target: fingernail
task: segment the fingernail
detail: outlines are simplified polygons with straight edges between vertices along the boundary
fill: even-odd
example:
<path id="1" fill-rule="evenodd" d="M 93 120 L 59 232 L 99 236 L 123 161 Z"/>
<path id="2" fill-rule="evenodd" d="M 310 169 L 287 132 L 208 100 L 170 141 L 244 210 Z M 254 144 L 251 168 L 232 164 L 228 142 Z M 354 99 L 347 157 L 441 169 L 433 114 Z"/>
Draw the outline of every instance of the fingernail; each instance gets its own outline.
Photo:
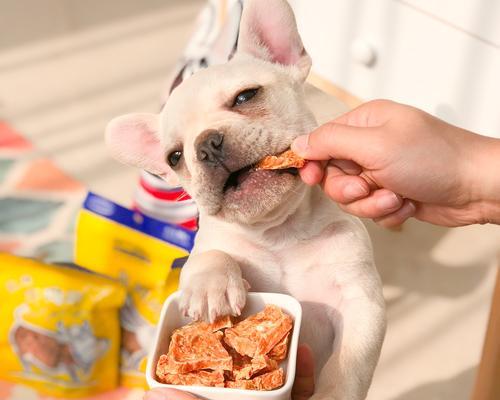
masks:
<path id="1" fill-rule="evenodd" d="M 308 145 L 309 139 L 309 135 L 304 135 L 297 137 L 293 142 L 291 146 L 292 150 L 299 155 L 305 155 L 306 151 L 308 150 L 309 144 Z"/>
<path id="2" fill-rule="evenodd" d="M 408 218 L 414 215 L 416 211 L 416 206 L 412 201 L 408 201 L 407 206 L 403 212 L 402 215 L 404 218 Z"/>
<path id="3" fill-rule="evenodd" d="M 344 187 L 343 192 L 344 197 L 348 200 L 353 200 L 358 199 L 362 197 L 365 197 L 369 192 L 367 188 L 358 182 L 353 182 Z"/>
<path id="4" fill-rule="evenodd" d="M 411 201 L 405 201 L 405 203 L 396 213 L 401 221 L 399 227 L 402 228 L 404 222 L 408 219 L 414 216 L 416 212 L 416 205 Z"/>
<path id="5" fill-rule="evenodd" d="M 377 208 L 381 210 L 394 210 L 400 207 L 401 205 L 401 201 L 400 197 L 393 193 L 388 193 L 378 198 L 376 204 Z"/>

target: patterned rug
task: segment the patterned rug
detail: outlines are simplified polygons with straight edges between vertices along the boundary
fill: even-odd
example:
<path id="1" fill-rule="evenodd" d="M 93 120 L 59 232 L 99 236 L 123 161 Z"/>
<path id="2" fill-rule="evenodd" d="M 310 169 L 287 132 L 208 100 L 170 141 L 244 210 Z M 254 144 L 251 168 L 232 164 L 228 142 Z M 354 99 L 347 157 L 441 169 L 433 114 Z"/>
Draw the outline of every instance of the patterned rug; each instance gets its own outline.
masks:
<path id="1" fill-rule="evenodd" d="M 4 122 L 0 122 L 0 250 L 37 258 L 50 262 L 59 261 L 72 261 L 72 236 L 74 217 L 86 192 L 82 184 L 65 174 L 50 160 L 40 155 L 28 140 Z"/>
<path id="2" fill-rule="evenodd" d="M 60 170 L 54 163 L 37 152 L 33 145 L 6 123 L 0 120 L 0 251 L 8 252 L 23 256 L 32 257 L 48 262 L 71 262 L 73 258 L 73 230 L 76 214 L 87 191 L 83 185 Z M 56 398 L 38 395 L 32 388 L 0 381 L 0 399 L 9 400 L 52 400 Z M 130 390 L 122 388 L 85 399 L 90 400 L 138 400 L 143 398 L 143 390 L 136 389 Z"/>

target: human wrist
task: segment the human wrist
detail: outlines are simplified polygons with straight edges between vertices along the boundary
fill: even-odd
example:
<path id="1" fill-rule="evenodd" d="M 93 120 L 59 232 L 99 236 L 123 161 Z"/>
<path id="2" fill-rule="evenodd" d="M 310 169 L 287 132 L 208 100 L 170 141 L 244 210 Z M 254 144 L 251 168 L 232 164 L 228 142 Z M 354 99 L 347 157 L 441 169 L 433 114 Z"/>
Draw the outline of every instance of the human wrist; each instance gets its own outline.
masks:
<path id="1" fill-rule="evenodd" d="M 500 224 L 500 139 L 486 137 L 477 135 L 477 144 L 474 148 L 475 157 L 473 162 L 474 166 L 472 170 L 474 182 L 472 186 L 474 189 L 472 198 L 477 215 L 478 222 L 483 223 L 491 223 Z"/>

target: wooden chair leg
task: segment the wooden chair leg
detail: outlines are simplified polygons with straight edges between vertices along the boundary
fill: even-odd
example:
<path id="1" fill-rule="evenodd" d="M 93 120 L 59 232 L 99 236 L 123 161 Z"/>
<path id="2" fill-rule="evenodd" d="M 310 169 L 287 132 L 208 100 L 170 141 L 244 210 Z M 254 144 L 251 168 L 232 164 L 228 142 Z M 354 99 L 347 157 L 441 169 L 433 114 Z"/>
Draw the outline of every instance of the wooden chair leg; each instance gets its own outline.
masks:
<path id="1" fill-rule="evenodd" d="M 500 267 L 497 274 L 496 285 L 494 291 L 489 321 L 486 334 L 481 361 L 478 370 L 472 400 L 500 400 Z"/>

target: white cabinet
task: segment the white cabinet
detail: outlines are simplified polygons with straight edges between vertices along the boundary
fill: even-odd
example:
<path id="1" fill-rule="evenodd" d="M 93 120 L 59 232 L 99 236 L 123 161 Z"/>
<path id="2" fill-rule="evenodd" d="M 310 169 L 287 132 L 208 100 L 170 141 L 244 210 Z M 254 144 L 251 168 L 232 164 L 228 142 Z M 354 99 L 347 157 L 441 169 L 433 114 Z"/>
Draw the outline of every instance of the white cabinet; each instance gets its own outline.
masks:
<path id="1" fill-rule="evenodd" d="M 440 20 L 445 23 L 485 41 L 500 47 L 500 2 L 497 0 L 404 0 L 397 0 L 401 3 L 406 4 L 421 12 L 426 13 L 431 17 Z"/>
<path id="2" fill-rule="evenodd" d="M 483 134 L 500 137 L 500 24 L 491 21 L 500 21 L 500 2 L 491 0 L 478 1 L 470 0 L 436 2 L 429 0 L 291 0 L 305 45 L 313 59 L 313 72 L 361 99 L 388 98 L 417 106 L 450 122 Z"/>

